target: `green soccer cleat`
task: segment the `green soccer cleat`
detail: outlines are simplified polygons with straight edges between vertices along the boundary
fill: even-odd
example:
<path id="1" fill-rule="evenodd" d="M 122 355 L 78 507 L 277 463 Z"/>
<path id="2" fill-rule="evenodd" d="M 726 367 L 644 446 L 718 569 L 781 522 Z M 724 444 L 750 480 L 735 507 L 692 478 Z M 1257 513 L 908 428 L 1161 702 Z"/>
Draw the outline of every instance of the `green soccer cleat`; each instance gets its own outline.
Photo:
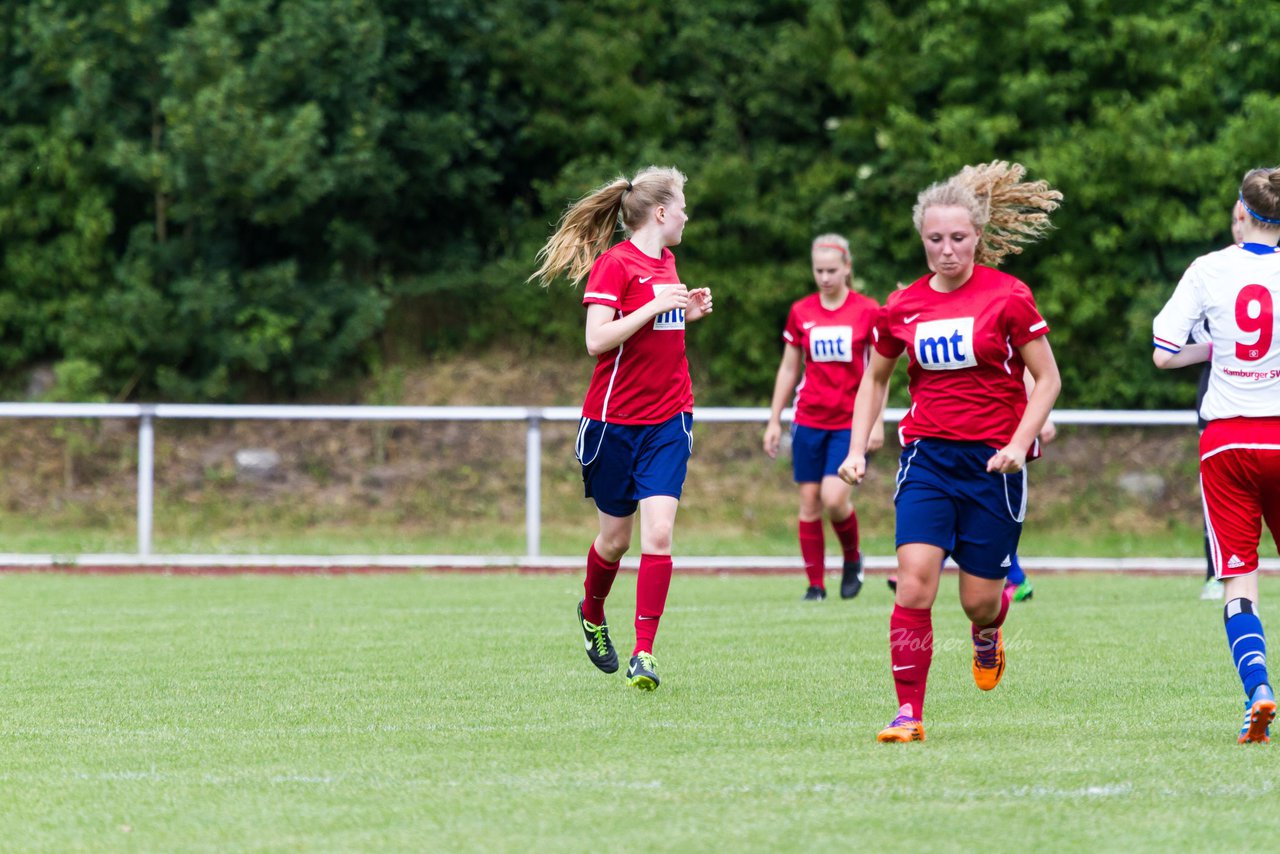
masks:
<path id="1" fill-rule="evenodd" d="M 1029 578 L 1017 586 L 1013 593 L 1012 601 L 1019 602 L 1025 601 L 1031 599 L 1034 591 Z"/>
<path id="2" fill-rule="evenodd" d="M 631 658 L 627 673 L 628 683 L 632 686 L 645 691 L 651 691 L 657 688 L 660 682 L 659 678 L 656 672 L 656 660 L 651 653 L 641 652 Z"/>

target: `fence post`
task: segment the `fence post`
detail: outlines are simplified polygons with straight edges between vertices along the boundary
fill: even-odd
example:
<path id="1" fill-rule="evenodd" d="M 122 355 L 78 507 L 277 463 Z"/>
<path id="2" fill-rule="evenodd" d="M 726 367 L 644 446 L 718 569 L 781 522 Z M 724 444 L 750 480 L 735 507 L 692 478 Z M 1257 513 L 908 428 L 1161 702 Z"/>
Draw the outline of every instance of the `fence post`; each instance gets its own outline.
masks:
<path id="1" fill-rule="evenodd" d="M 526 449 L 526 557 L 535 558 L 540 555 L 540 505 L 541 483 L 541 422 L 543 414 L 541 409 L 531 409 L 527 422 Z"/>
<path id="2" fill-rule="evenodd" d="M 143 406 L 140 417 L 138 443 L 137 499 L 137 554 L 142 557 L 149 556 L 151 552 L 153 505 L 154 447 L 153 406 Z"/>

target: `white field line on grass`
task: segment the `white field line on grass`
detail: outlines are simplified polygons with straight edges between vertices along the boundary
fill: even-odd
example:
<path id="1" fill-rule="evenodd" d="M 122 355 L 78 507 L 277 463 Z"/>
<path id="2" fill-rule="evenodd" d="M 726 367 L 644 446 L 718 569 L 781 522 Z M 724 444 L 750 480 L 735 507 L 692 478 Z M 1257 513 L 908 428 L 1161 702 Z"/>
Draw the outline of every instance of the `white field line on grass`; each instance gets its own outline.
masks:
<path id="1" fill-rule="evenodd" d="M 582 556 L 544 556 L 530 557 L 463 555 L 279 555 L 177 554 L 173 555 L 101 554 L 63 555 L 52 554 L 0 553 L 0 570 L 45 569 L 123 571 L 201 570 L 285 570 L 291 572 L 361 570 L 463 569 L 486 570 L 579 570 L 583 564 Z M 1206 565 L 1203 558 L 1136 557 L 1118 558 L 1092 557 L 1022 557 L 1021 564 L 1032 572 L 1132 572 L 1148 574 L 1203 574 Z M 770 573 L 801 571 L 799 557 L 753 556 L 677 556 L 673 558 L 675 569 L 683 571 Z M 894 556 L 865 556 L 864 567 L 871 572 L 887 572 L 897 568 Z M 1262 559 L 1261 570 L 1265 573 L 1280 573 L 1280 559 Z M 639 557 L 627 557 L 622 560 L 623 569 L 636 569 Z M 832 573 L 841 570 L 840 559 L 828 557 L 827 568 Z"/>

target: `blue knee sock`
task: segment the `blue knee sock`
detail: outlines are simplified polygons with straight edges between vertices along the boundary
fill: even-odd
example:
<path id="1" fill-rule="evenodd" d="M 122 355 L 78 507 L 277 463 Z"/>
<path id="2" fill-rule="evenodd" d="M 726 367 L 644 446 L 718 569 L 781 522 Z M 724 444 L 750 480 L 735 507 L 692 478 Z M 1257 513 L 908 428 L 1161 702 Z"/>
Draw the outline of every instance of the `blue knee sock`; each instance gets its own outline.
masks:
<path id="1" fill-rule="evenodd" d="M 1252 602 L 1245 598 L 1238 598 L 1227 602 L 1224 608 L 1224 619 L 1227 637 L 1233 660 L 1241 680 L 1247 698 L 1251 698 L 1258 685 L 1269 683 L 1266 665 L 1266 643 L 1263 627 L 1260 620 L 1255 614 Z"/>
<path id="2" fill-rule="evenodd" d="M 1026 576 L 1020 565 L 1017 554 L 1016 553 L 1010 556 L 1011 563 L 1009 572 L 1007 576 L 1007 583 L 1015 585 L 1020 585 L 1026 580 Z"/>

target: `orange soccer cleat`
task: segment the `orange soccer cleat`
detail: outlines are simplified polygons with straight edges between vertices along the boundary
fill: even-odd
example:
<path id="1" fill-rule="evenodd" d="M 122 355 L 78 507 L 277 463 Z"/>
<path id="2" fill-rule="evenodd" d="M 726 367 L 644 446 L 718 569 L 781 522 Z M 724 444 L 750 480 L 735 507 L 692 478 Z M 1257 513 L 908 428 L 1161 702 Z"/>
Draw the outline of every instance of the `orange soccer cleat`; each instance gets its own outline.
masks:
<path id="1" fill-rule="evenodd" d="M 878 733 L 877 741 L 882 743 L 899 742 L 925 741 L 925 734 L 922 721 L 905 714 L 900 713 L 889 725 Z"/>
<path id="2" fill-rule="evenodd" d="M 974 681 L 981 690 L 990 691 L 998 685 L 1004 672 L 1006 661 L 1003 647 L 1001 631 L 996 628 L 994 636 L 986 634 L 986 630 L 973 633 L 974 652 L 972 666 Z"/>
<path id="3" fill-rule="evenodd" d="M 1275 717 L 1277 709 L 1277 703 L 1269 685 L 1263 684 L 1255 690 L 1252 699 L 1245 702 L 1245 715 L 1238 739 L 1238 743 L 1269 743 L 1269 726 Z"/>

